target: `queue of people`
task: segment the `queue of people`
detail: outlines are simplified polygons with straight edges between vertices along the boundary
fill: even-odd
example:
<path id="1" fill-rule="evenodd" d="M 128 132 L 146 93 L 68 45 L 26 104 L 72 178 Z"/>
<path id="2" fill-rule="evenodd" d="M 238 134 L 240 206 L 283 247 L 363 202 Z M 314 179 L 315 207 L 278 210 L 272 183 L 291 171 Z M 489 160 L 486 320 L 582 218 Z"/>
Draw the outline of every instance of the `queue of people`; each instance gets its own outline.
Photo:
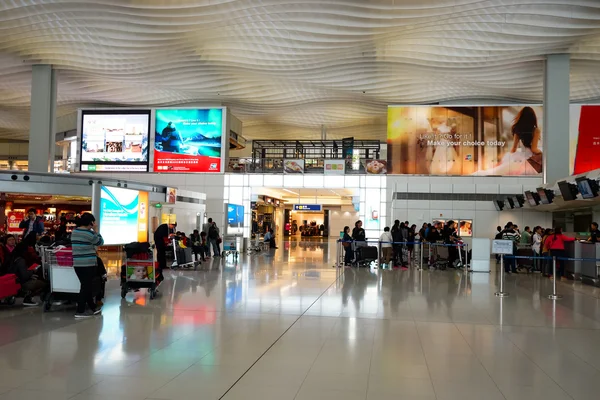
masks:
<path id="1" fill-rule="evenodd" d="M 537 226 L 532 229 L 527 225 L 521 233 L 517 225 L 509 221 L 503 229 L 499 225 L 495 239 L 511 240 L 513 243 L 513 253 L 516 254 L 519 247 L 524 248 L 531 248 L 534 257 L 543 257 L 540 259 L 534 259 L 533 266 L 533 271 L 542 273 L 545 276 L 554 279 L 552 271 L 551 262 L 547 259 L 542 258 L 557 257 L 557 264 L 556 279 L 563 279 L 565 271 L 564 262 L 560 259 L 566 257 L 565 247 L 565 243 L 577 240 L 564 234 L 562 227 L 558 226 L 554 229 Z M 598 228 L 598 223 L 592 222 L 590 228 L 590 233 L 587 241 L 591 243 L 598 243 L 598 239 L 600 235 Z M 505 272 L 510 274 L 518 272 L 517 258 L 508 258 L 505 262 Z"/>

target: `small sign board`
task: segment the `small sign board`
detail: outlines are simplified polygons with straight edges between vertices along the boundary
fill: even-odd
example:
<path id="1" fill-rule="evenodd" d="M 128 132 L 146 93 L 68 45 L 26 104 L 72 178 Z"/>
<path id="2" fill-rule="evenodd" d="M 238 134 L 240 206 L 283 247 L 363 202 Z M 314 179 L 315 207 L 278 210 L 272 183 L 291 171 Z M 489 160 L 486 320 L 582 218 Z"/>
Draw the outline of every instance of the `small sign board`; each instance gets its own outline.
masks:
<path id="1" fill-rule="evenodd" d="M 293 211 L 297 211 L 320 212 L 322 211 L 322 205 L 320 204 L 294 204 L 293 207 Z"/>
<path id="2" fill-rule="evenodd" d="M 513 254 L 513 248 L 514 244 L 512 240 L 493 240 L 492 243 L 492 254 L 496 254 L 511 255 Z"/>

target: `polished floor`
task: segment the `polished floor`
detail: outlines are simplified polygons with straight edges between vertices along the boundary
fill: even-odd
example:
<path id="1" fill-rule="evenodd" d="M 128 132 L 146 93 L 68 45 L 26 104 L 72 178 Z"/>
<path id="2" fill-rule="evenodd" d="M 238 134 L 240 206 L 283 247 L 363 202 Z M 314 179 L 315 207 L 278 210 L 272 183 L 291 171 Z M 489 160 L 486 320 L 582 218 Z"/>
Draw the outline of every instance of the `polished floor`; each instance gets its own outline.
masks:
<path id="1" fill-rule="evenodd" d="M 198 271 L 168 271 L 159 297 L 151 302 L 145 292 L 131 293 L 122 302 L 117 281 L 111 280 L 103 316 L 75 322 L 72 308 L 59 308 L 49 313 L 20 307 L 0 306 L 0 400 L 218 399 L 233 400 L 393 400 L 600 399 L 600 294 L 593 288 L 562 282 L 557 285 L 564 298 L 554 303 L 546 298 L 552 282 L 537 275 L 516 275 L 507 277 L 508 298 L 496 298 L 497 274 L 466 274 L 460 271 L 408 271 L 333 269 L 334 246 L 326 243 L 293 243 L 282 244 L 273 255 L 243 256 L 239 262 L 211 260 Z"/>

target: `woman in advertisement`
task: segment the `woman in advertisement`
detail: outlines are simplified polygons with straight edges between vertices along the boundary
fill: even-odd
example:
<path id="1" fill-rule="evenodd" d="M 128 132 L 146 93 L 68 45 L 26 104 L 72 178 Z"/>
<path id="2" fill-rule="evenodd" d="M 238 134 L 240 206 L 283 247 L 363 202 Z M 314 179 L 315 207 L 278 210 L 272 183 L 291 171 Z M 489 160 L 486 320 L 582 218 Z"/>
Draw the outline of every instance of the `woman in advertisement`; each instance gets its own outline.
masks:
<path id="1" fill-rule="evenodd" d="M 478 173 L 478 175 L 535 175 L 542 172 L 542 151 L 537 147 L 541 138 L 541 131 L 538 126 L 538 121 L 536 113 L 532 107 L 526 106 L 521 109 L 515 118 L 511 130 L 513 141 L 513 145 L 509 153 L 505 154 L 498 166 Z"/>

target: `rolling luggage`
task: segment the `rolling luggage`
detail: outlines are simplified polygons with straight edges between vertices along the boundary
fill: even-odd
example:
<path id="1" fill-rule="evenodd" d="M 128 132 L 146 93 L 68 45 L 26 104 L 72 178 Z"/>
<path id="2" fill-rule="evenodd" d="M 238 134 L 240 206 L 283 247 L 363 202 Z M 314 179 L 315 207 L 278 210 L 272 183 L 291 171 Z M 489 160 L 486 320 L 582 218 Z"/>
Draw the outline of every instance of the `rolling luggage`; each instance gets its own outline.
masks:
<path id="1" fill-rule="evenodd" d="M 372 262 L 378 261 L 378 251 L 377 247 L 371 246 L 364 246 L 366 247 L 361 247 L 357 249 L 357 262 L 359 266 L 368 266 Z"/>

